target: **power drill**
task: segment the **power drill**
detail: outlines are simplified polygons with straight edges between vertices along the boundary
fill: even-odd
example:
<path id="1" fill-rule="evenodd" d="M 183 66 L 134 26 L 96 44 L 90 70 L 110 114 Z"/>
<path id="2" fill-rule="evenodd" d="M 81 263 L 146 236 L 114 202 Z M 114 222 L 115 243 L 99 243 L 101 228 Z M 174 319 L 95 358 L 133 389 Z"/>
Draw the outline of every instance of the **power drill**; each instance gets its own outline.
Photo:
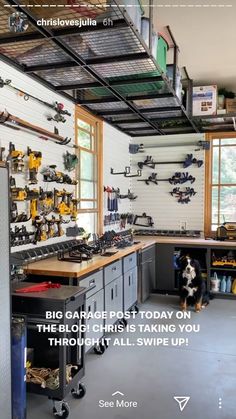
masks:
<path id="1" fill-rule="evenodd" d="M 42 153 L 39 151 L 32 151 L 28 146 L 27 153 L 28 157 L 29 155 L 29 164 L 28 162 L 29 170 L 29 183 L 32 184 L 36 184 L 38 183 L 37 176 L 40 165 L 41 167 L 42 159 Z"/>

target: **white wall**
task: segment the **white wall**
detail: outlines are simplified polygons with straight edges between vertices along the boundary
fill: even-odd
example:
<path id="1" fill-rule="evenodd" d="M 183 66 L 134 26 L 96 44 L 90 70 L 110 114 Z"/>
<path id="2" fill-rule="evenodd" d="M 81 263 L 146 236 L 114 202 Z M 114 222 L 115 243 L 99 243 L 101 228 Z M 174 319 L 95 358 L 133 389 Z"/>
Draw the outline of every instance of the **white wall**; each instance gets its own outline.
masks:
<path id="1" fill-rule="evenodd" d="M 70 144 L 74 144 L 74 106 L 72 102 L 49 90 L 32 79 L 4 63 L 0 61 L 0 76 L 4 79 L 11 79 L 13 85 L 47 102 L 52 103 L 56 101 L 64 103 L 65 107 L 72 115 L 71 117 L 66 116 L 66 124 L 47 121 L 47 115 L 55 115 L 54 111 L 32 99 L 26 101 L 10 88 L 6 87 L 0 89 L 0 113 L 5 109 L 10 113 L 27 121 L 53 132 L 55 124 L 59 130 L 60 136 L 73 138 Z M 74 149 L 69 146 L 62 146 L 50 141 L 46 141 L 37 137 L 37 135 L 25 132 L 13 130 L 0 124 L 0 145 L 8 150 L 10 142 L 14 143 L 17 149 L 27 152 L 27 146 L 36 151 L 41 151 L 43 156 L 41 168 L 47 165 L 56 164 L 58 170 L 64 171 L 63 160 L 63 153 L 67 150 L 73 154 Z M 74 186 L 55 183 L 45 183 L 41 174 L 38 174 L 38 184 L 30 186 L 31 189 L 41 187 L 46 190 L 50 190 L 56 188 L 60 190 L 65 187 L 68 191 L 74 190 Z M 24 174 L 14 174 L 17 186 L 24 187 L 27 182 L 28 175 L 27 166 L 27 156 L 25 160 L 26 165 Z M 59 241 L 69 239 L 65 236 L 57 238 L 51 239 L 46 242 L 37 243 L 40 245 L 50 244 Z M 18 203 L 19 212 L 26 209 L 26 203 Z M 22 246 L 18 247 L 13 247 L 11 251 L 17 251 L 30 247 L 28 246 Z M 34 229 L 30 220 L 26 225 L 29 230 Z M 63 228 L 67 228 L 71 224 L 65 224 Z M 68 174 L 73 177 L 73 173 Z M 16 225 L 21 226 L 21 224 Z"/>
<path id="2" fill-rule="evenodd" d="M 147 178 L 153 172 L 158 172 L 158 178 L 169 178 L 173 176 L 175 172 L 188 172 L 197 179 L 192 185 L 188 182 L 182 185 L 175 185 L 180 186 L 181 190 L 189 186 L 193 187 L 197 194 L 191 198 L 190 204 L 181 204 L 177 202 L 177 198 L 171 196 L 170 193 L 175 186 L 167 182 L 161 182 L 157 185 L 151 184 L 146 186 L 145 182 L 139 182 L 134 178 L 132 185 L 133 192 L 138 195 L 137 200 L 132 203 L 132 211 L 136 214 L 140 215 L 144 212 L 153 217 L 155 229 L 180 229 L 180 223 L 186 223 L 186 229 L 195 229 L 203 231 L 204 227 L 204 165 L 199 169 L 195 164 L 185 170 L 181 165 L 171 164 L 167 165 L 158 165 L 153 169 L 144 166 L 142 174 L 142 178 Z M 197 141 L 204 140 L 204 135 L 200 134 L 187 134 L 183 135 L 179 135 L 159 137 L 138 137 L 132 139 L 132 144 L 137 144 L 144 143 L 144 150 L 146 145 L 150 144 L 161 145 L 166 144 L 166 147 L 154 148 L 147 148 L 144 153 L 140 153 L 131 155 L 132 170 L 136 170 L 138 161 L 144 161 L 147 155 L 152 156 L 155 161 L 180 161 L 184 160 L 186 155 L 191 153 L 198 159 L 204 160 L 204 152 L 201 147 L 200 151 L 194 151 L 198 148 L 196 145 Z M 168 144 L 179 143 L 183 145 L 176 147 L 168 147 Z M 190 146 L 184 144 L 192 142 Z"/>
<path id="3" fill-rule="evenodd" d="M 103 147 L 104 153 L 103 157 L 104 161 L 104 186 L 108 186 L 116 188 L 120 188 L 120 192 L 122 195 L 127 194 L 127 190 L 131 188 L 131 184 L 130 179 L 125 177 L 122 175 L 113 175 L 109 172 L 112 167 L 114 170 L 119 172 L 124 170 L 126 166 L 130 166 L 130 160 L 129 147 L 130 137 L 114 128 L 108 124 L 104 122 L 104 142 Z M 118 213 L 126 213 L 131 211 L 130 199 L 123 199 L 118 201 Z M 104 227 L 104 231 L 112 229 L 119 231 L 120 229 L 120 222 Z M 104 215 L 110 214 L 107 210 L 106 193 L 104 193 Z M 130 228 L 129 224 L 127 227 Z"/>

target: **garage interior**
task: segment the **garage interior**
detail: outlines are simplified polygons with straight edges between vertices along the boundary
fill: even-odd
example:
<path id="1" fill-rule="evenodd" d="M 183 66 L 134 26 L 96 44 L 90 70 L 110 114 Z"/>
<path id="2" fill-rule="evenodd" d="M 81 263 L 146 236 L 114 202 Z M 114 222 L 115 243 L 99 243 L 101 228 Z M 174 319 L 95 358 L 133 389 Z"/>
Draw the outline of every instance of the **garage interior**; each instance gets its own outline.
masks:
<path id="1" fill-rule="evenodd" d="M 236 98 L 234 44 L 234 4 L 223 4 L 219 0 L 202 5 L 198 1 L 174 2 L 151 0 L 34 0 L 23 2 L 16 0 L 0 0 L 0 143 L 1 209 L 0 228 L 1 250 L 0 315 L 1 321 L 0 358 L 0 398 L 3 419 L 46 419 L 52 417 L 76 419 L 160 418 L 167 419 L 177 418 L 234 419 L 234 393 L 236 378 L 234 323 L 235 319 L 236 267 Z M 209 305 L 198 310 L 194 304 L 185 310 L 180 306 L 185 260 L 197 261 L 201 269 L 200 277 Z"/>

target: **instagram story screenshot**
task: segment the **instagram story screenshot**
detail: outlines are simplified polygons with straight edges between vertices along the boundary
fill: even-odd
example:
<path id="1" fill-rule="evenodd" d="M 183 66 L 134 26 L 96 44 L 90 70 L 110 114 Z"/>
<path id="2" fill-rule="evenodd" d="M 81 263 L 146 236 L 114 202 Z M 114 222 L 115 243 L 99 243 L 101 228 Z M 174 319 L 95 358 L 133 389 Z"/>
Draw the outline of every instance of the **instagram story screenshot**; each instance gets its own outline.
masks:
<path id="1" fill-rule="evenodd" d="M 230 0 L 0 0 L 0 327 L 0 419 L 236 419 L 236 413 L 236 143 L 236 60 L 234 51 L 236 40 L 236 1 Z"/>

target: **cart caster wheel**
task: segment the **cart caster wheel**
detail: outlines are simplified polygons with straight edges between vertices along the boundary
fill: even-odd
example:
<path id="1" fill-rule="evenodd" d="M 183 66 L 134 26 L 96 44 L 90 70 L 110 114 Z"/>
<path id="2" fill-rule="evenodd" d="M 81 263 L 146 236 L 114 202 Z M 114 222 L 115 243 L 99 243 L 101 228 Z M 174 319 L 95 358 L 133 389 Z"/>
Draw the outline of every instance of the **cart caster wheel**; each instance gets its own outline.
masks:
<path id="1" fill-rule="evenodd" d="M 77 399 L 80 399 L 84 397 L 86 393 L 86 387 L 81 383 L 80 382 L 76 389 L 72 389 L 71 392 L 72 396 Z"/>
<path id="2" fill-rule="evenodd" d="M 139 309 L 137 305 L 135 305 L 134 310 L 134 311 L 137 315 L 139 313 Z"/>
<path id="3" fill-rule="evenodd" d="M 55 406 L 54 408 L 53 406 L 53 413 L 56 418 L 60 418 L 64 419 L 68 418 L 68 417 L 70 413 L 69 405 L 67 403 L 63 402 L 62 401 L 60 409 L 58 411 Z"/>
<path id="4" fill-rule="evenodd" d="M 94 350 L 95 354 L 100 355 L 101 355 L 105 352 L 106 348 L 105 345 L 102 344 L 102 343 L 98 343 L 100 344 L 96 346 L 92 349 Z"/>
<path id="5" fill-rule="evenodd" d="M 127 324 L 127 320 L 123 318 L 123 320 L 122 318 L 119 322 L 122 326 L 123 324 L 124 330 L 126 328 L 128 323 Z"/>
<path id="6" fill-rule="evenodd" d="M 109 344 L 108 345 L 108 341 L 105 337 L 104 341 L 104 345 L 106 349 L 108 348 Z"/>

